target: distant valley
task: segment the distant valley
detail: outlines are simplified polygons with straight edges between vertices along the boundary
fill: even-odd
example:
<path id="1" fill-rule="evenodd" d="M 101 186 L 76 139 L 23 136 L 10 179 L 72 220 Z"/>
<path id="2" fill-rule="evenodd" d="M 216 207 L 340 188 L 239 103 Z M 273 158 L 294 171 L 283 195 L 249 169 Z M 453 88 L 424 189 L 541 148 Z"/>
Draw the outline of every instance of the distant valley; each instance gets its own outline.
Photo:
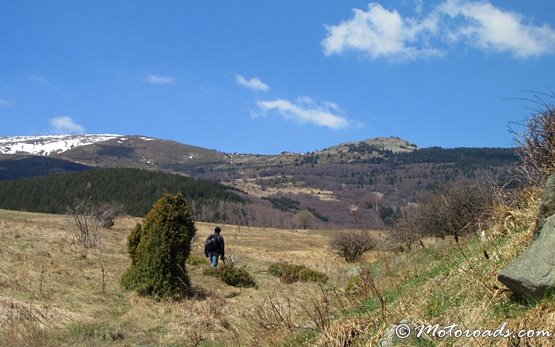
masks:
<path id="1" fill-rule="evenodd" d="M 291 227 L 353 227 L 361 224 L 365 227 L 378 228 L 391 225 L 403 206 L 420 202 L 446 184 L 470 182 L 487 179 L 499 184 L 508 182 L 518 162 L 513 148 L 465 148 L 445 149 L 437 147 L 420 148 L 406 140 L 394 137 L 386 137 L 342 144 L 310 153 L 285 153 L 269 155 L 226 153 L 181 143 L 142 136 L 109 135 L 67 135 L 0 138 L 0 179 L 5 181 L 70 172 L 77 172 L 100 168 L 134 168 L 183 175 L 198 179 L 219 182 L 244 197 L 250 218 L 239 220 L 222 210 L 220 216 L 224 222 L 262 226 Z M 222 209 L 237 210 L 237 204 Z"/>

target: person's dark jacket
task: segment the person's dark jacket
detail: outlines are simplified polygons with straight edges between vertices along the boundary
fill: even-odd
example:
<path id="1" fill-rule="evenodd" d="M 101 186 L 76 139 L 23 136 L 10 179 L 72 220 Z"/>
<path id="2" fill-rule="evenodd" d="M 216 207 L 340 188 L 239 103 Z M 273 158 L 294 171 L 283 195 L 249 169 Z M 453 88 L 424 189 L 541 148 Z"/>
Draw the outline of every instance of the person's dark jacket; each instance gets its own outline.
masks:
<path id="1" fill-rule="evenodd" d="M 210 238 L 215 238 L 216 242 L 216 245 L 213 250 L 208 250 L 206 246 L 204 250 L 205 256 L 209 256 L 208 255 L 209 252 L 213 252 L 218 253 L 223 259 L 225 256 L 225 246 L 224 239 L 221 235 L 214 233 L 207 238 L 207 240 Z"/>

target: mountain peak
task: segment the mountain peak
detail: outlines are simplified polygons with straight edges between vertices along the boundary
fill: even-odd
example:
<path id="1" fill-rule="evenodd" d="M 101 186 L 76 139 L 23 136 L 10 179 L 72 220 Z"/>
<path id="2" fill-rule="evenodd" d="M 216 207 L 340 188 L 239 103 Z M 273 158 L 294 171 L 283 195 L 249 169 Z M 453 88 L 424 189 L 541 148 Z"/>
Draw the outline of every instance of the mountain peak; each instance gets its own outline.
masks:
<path id="1" fill-rule="evenodd" d="M 389 137 L 384 137 L 372 138 L 360 141 L 353 142 L 349 142 L 330 147 L 320 152 L 331 153 L 329 154 L 363 151 L 367 151 L 372 149 L 376 149 L 382 151 L 390 151 L 398 153 L 405 152 L 411 152 L 418 149 L 416 145 L 398 137 L 391 136 Z"/>

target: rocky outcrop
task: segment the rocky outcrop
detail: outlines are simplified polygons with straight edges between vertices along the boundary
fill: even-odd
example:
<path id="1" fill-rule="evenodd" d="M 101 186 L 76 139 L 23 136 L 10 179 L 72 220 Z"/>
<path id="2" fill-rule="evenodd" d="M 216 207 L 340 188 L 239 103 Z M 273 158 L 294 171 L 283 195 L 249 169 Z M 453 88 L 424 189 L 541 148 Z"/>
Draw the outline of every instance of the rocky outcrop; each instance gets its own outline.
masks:
<path id="1" fill-rule="evenodd" d="M 535 300 L 540 299 L 549 292 L 555 289 L 555 215 L 552 215 L 545 220 L 541 229 L 537 234 L 535 239 L 526 250 L 498 274 L 498 280 L 504 284 L 514 293 L 522 297 Z"/>

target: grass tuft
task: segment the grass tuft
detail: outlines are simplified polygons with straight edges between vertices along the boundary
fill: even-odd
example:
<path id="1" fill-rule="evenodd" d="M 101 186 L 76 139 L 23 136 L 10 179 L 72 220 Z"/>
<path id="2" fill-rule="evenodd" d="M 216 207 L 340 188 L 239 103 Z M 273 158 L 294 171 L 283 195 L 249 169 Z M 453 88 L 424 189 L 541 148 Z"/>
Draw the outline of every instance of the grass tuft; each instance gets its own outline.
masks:
<path id="1" fill-rule="evenodd" d="M 328 277 L 325 273 L 311 269 L 303 265 L 297 265 L 291 264 L 284 262 L 279 262 L 273 263 L 268 267 L 268 272 L 274 276 L 278 277 L 285 283 L 293 283 L 298 281 L 324 283 L 328 282 Z"/>
<path id="2" fill-rule="evenodd" d="M 232 264 L 222 264 L 217 267 L 213 268 L 208 268 L 204 270 L 204 275 L 216 277 L 220 279 L 225 283 L 231 286 L 238 287 L 255 287 L 256 283 L 254 279 L 250 273 L 244 268 L 236 266 Z"/>

